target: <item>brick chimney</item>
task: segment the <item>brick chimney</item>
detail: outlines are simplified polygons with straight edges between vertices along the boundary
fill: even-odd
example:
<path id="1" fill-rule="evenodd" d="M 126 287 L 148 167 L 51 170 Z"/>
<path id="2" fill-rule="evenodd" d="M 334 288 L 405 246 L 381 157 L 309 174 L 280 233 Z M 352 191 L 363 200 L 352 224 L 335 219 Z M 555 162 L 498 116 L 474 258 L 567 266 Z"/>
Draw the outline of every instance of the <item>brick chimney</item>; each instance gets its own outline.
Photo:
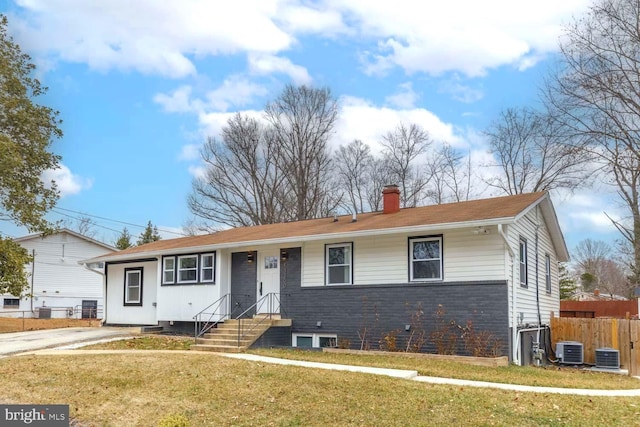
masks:
<path id="1" fill-rule="evenodd" d="M 385 214 L 398 212 L 400 209 L 400 191 L 397 185 L 386 185 L 383 190 L 383 213 Z"/>
<path id="2" fill-rule="evenodd" d="M 598 289 L 594 289 L 593 293 L 595 294 L 593 295 L 597 297 L 600 296 L 600 290 Z"/>

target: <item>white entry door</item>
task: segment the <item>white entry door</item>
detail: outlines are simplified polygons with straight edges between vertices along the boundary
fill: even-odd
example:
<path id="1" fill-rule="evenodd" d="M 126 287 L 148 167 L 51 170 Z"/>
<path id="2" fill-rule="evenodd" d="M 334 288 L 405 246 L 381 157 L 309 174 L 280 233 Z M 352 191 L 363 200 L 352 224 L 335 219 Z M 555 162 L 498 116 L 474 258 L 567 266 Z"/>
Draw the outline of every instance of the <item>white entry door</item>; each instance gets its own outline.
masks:
<path id="1" fill-rule="evenodd" d="M 262 251 L 258 251 L 259 265 L 259 274 L 257 286 L 257 301 L 269 294 L 276 294 L 264 299 L 257 307 L 257 313 L 267 313 L 276 314 L 280 312 L 280 264 L 279 249 L 275 249 Z"/>

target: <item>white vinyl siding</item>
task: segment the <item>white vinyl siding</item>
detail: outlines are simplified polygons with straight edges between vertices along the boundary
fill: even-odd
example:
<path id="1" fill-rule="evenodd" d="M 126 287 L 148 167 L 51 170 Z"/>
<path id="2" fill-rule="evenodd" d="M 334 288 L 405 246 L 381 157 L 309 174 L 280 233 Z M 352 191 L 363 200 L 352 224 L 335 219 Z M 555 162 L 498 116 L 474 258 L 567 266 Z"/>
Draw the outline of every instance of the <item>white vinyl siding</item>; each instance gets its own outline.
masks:
<path id="1" fill-rule="evenodd" d="M 34 264 L 30 263 L 25 266 L 25 271 L 30 275 L 29 282 L 30 286 L 25 290 L 20 302 L 20 310 L 31 310 L 31 301 L 25 294 L 33 292 L 33 309 L 44 306 L 77 309 L 76 313 L 81 313 L 82 300 L 98 300 L 99 316 L 103 315 L 104 300 L 103 283 L 103 276 L 87 269 L 77 262 L 90 258 L 114 252 L 108 248 L 64 231 L 44 237 L 38 236 L 16 240 L 30 255 L 34 254 Z M 53 311 L 52 317 L 67 317 L 67 310 Z M 11 295 L 2 295 L 2 297 L 15 298 Z M 26 316 L 32 316 L 30 311 Z"/>
<path id="2" fill-rule="evenodd" d="M 156 261 L 132 262 L 120 264 L 108 264 L 107 269 L 107 283 L 106 306 L 107 308 L 105 322 L 112 324 L 121 324 L 152 325 L 157 323 L 156 313 L 158 281 L 160 280 L 161 268 L 161 260 Z M 123 303 L 126 297 L 125 292 L 125 268 L 128 272 L 132 269 L 139 269 L 143 270 L 142 281 L 142 298 L 141 305 L 135 305 L 125 306 Z M 176 288 L 171 285 L 163 288 Z"/>
<path id="3" fill-rule="evenodd" d="M 505 255 L 504 243 L 495 228 L 489 228 L 489 234 L 475 235 L 472 228 L 452 230 L 432 234 L 442 234 L 443 266 L 444 283 L 462 281 L 489 281 L 506 280 Z M 421 235 L 404 233 L 395 235 L 366 236 L 353 239 L 353 285 L 396 284 L 409 284 L 409 272 L 408 239 Z M 325 270 L 325 245 L 336 242 L 324 241 L 303 242 L 303 251 L 302 286 L 323 286 Z"/>
<path id="4" fill-rule="evenodd" d="M 514 251 L 516 265 L 514 271 L 516 286 L 516 300 L 515 315 L 516 319 L 522 319 L 522 324 L 538 324 L 537 316 L 536 287 L 538 292 L 542 322 L 547 325 L 550 321 L 551 311 L 558 317 L 560 308 L 557 259 L 547 227 L 543 220 L 542 213 L 533 209 L 508 228 L 508 236 L 511 246 Z M 528 256 L 527 269 L 528 288 L 520 287 L 519 248 L 521 238 L 526 239 Z M 547 253 L 549 255 L 551 286 L 551 292 L 546 292 L 546 270 L 545 266 Z M 538 277 L 536 277 L 536 224 L 539 224 L 538 233 Z M 512 302 L 511 287 L 509 287 L 509 301 Z M 510 312 L 510 326 L 514 318 Z"/>

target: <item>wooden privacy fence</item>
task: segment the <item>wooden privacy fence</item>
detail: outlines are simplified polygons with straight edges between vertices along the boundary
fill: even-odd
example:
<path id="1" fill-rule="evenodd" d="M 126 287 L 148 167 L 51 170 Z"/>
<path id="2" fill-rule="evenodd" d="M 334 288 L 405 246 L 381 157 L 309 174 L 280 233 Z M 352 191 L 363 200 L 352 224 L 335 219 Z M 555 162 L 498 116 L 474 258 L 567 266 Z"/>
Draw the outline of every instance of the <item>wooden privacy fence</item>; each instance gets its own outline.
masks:
<path id="1" fill-rule="evenodd" d="M 640 320 L 634 319 L 590 318 L 576 318 L 552 317 L 551 322 L 551 332 L 552 348 L 556 349 L 556 343 L 562 341 L 576 341 L 583 344 L 584 358 L 584 364 L 595 364 L 595 350 L 604 347 L 618 349 L 620 358 L 620 368 L 629 370 L 629 375 L 639 375 L 640 359 L 640 352 L 638 338 L 639 324 Z"/>

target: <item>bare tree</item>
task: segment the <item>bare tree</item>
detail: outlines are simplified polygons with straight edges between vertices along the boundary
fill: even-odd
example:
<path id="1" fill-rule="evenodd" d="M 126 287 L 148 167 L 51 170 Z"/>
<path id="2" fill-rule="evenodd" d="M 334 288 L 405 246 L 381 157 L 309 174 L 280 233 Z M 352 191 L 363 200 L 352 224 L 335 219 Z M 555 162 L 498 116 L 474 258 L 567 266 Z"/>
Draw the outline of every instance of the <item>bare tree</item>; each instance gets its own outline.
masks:
<path id="1" fill-rule="evenodd" d="M 611 255 L 615 253 L 607 243 L 602 241 L 595 241 L 590 239 L 586 239 L 578 243 L 574 251 L 575 269 L 584 290 L 591 291 L 598 289 L 612 295 L 621 295 L 628 296 L 630 292 L 630 288 L 624 266 L 616 259 Z"/>
<path id="2" fill-rule="evenodd" d="M 433 204 L 438 204 L 455 201 L 456 202 L 468 200 L 470 196 L 472 184 L 471 161 L 470 156 L 464 163 L 462 154 L 454 149 L 451 145 L 444 143 L 439 150 L 429 153 L 426 163 L 427 173 L 430 177 L 427 193 L 427 197 Z"/>
<path id="3" fill-rule="evenodd" d="M 282 221 L 287 218 L 285 202 L 285 184 L 284 173 L 277 165 L 277 144 L 271 132 L 255 119 L 237 114 L 228 120 L 227 125 L 223 128 L 221 142 L 209 137 L 201 152 L 206 169 L 204 175 L 193 180 L 193 190 L 188 199 L 189 208 L 194 215 L 207 221 L 231 227 L 273 223 Z"/>
<path id="4" fill-rule="evenodd" d="M 354 213 L 362 213 L 370 210 L 368 192 L 370 187 L 368 185 L 374 159 L 371 153 L 370 147 L 359 140 L 355 140 L 348 145 L 339 147 L 334 156 L 334 165 L 335 171 L 339 178 L 339 184 L 346 194 L 347 203 L 350 211 Z"/>
<path id="5" fill-rule="evenodd" d="M 382 193 L 385 186 L 395 182 L 393 175 L 388 164 L 384 158 L 374 158 L 368 173 L 367 176 L 367 200 L 371 211 L 380 211 L 383 209 L 382 202 Z"/>
<path id="6" fill-rule="evenodd" d="M 546 90 L 546 100 L 554 110 L 555 116 L 572 129 L 576 135 L 589 137 L 591 143 L 590 150 L 599 159 L 610 182 L 614 187 L 628 214 L 623 221 L 613 221 L 623 239 L 632 249 L 632 282 L 637 285 L 640 281 L 640 81 L 640 32 L 637 25 L 640 20 L 640 3 L 636 0 L 601 0 L 594 4 L 584 16 L 575 20 L 565 27 L 565 36 L 561 42 L 561 59 L 558 69 L 549 79 Z"/>
<path id="7" fill-rule="evenodd" d="M 337 117 L 338 107 L 328 88 L 316 89 L 305 86 L 297 86 L 287 85 L 277 99 L 267 105 L 264 118 L 270 123 L 273 140 L 277 147 L 277 166 L 288 185 L 288 194 L 293 195 L 291 215 L 290 219 L 299 220 L 316 217 L 334 209 L 339 201 L 328 184 L 331 160 L 328 145 Z"/>
<path id="8" fill-rule="evenodd" d="M 97 234 L 97 230 L 94 228 L 98 225 L 92 218 L 84 214 L 80 214 L 80 216 L 76 217 L 70 216 L 59 222 L 60 226 L 64 227 L 77 232 L 82 235 L 91 238 L 95 238 Z"/>
<path id="9" fill-rule="evenodd" d="M 415 207 L 423 201 L 426 187 L 429 181 L 424 172 L 417 164 L 416 160 L 423 154 L 432 143 L 430 136 L 427 131 L 415 124 L 406 125 L 401 122 L 395 129 L 383 136 L 382 144 L 385 149 L 383 153 L 385 161 L 391 173 L 391 177 L 400 188 L 401 194 L 401 207 Z"/>
<path id="10" fill-rule="evenodd" d="M 548 115 L 526 108 L 510 108 L 501 112 L 499 118 L 492 123 L 484 133 L 488 140 L 491 152 L 495 157 L 501 174 L 486 180 L 487 184 L 509 195 L 563 188 L 572 189 L 582 184 L 589 175 L 589 169 L 584 167 L 585 163 L 590 160 L 589 153 L 581 148 L 565 142 L 567 128 Z"/>

